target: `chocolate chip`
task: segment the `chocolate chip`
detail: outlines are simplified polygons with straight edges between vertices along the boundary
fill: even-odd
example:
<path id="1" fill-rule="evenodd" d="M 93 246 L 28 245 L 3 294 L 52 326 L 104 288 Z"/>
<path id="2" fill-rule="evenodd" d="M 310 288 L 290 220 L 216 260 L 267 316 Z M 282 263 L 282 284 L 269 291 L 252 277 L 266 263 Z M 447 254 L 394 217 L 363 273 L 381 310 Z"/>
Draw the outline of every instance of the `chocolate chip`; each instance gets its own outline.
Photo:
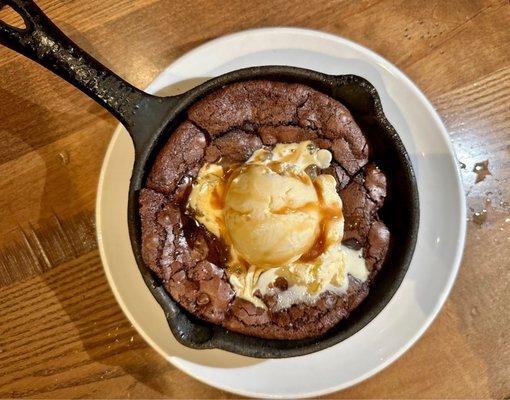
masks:
<path id="1" fill-rule="evenodd" d="M 318 167 L 315 165 L 310 165 L 305 169 L 305 173 L 313 180 L 314 180 L 317 178 L 318 172 Z"/>
<path id="2" fill-rule="evenodd" d="M 210 301 L 210 300 L 209 296 L 205 293 L 202 292 L 198 294 L 196 301 L 197 305 L 202 306 L 203 306 L 209 303 Z"/>
<path id="3" fill-rule="evenodd" d="M 350 248 L 354 250 L 360 250 L 362 247 L 361 243 L 360 243 L 354 238 L 350 238 L 341 242 L 345 246 Z"/>
<path id="4" fill-rule="evenodd" d="M 288 284 L 287 280 L 283 277 L 277 277 L 275 281 L 274 282 L 274 286 L 281 290 L 282 291 L 284 291 L 288 289 Z"/>
<path id="5" fill-rule="evenodd" d="M 277 300 L 276 296 L 272 295 L 265 295 L 263 299 L 264 302 L 269 309 L 273 309 L 277 304 Z"/>

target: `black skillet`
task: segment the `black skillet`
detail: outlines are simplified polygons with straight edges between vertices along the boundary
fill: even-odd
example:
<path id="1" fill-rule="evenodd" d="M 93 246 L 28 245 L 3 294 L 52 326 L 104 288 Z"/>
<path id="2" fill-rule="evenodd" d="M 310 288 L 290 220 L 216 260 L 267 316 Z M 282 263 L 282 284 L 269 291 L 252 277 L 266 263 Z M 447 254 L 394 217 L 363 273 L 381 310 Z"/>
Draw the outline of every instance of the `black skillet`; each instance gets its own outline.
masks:
<path id="1" fill-rule="evenodd" d="M 0 22 L 0 43 L 30 58 L 65 79 L 104 107 L 124 125 L 132 137 L 136 154 L 129 192 L 128 219 L 130 238 L 139 269 L 149 289 L 165 311 L 170 328 L 179 342 L 191 348 L 202 349 L 218 348 L 244 355 L 262 358 L 278 358 L 302 355 L 321 350 L 340 342 L 364 327 L 384 308 L 400 285 L 410 263 L 416 242 L 419 218 L 418 194 L 413 170 L 406 151 L 398 135 L 384 115 L 377 92 L 369 82 L 355 75 L 331 76 L 309 70 L 284 66 L 255 67 L 231 72 L 213 79 L 181 95 L 170 97 L 159 97 L 148 94 L 132 86 L 83 51 L 60 31 L 31 0 L 0 0 L 0 6 L 9 5 L 23 17 L 26 29 L 19 29 Z M 179 307 L 165 291 L 161 283 L 143 262 L 140 251 L 141 239 L 138 212 L 138 194 L 150 169 L 152 160 L 184 115 L 189 106 L 209 93 L 225 85 L 249 79 L 268 79 L 306 84 L 342 102 L 351 112 L 370 142 L 372 157 L 387 175 L 389 196 L 380 214 L 392 233 L 389 254 L 381 272 L 371 288 L 369 296 L 350 316 L 320 338 L 293 341 L 267 340 L 242 335 L 198 320 Z"/>

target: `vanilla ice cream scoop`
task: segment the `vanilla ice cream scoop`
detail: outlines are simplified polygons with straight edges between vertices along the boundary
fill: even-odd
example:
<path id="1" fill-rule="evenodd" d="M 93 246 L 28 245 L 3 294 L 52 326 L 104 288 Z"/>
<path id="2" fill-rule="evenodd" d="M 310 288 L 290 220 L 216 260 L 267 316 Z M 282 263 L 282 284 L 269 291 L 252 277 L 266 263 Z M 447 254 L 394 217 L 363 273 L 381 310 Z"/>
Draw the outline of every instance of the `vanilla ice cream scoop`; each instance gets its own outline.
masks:
<path id="1" fill-rule="evenodd" d="M 312 247 L 320 232 L 320 223 L 321 219 L 318 196 L 312 181 L 305 176 L 283 175 L 275 172 L 265 165 L 247 164 L 231 182 L 226 194 L 224 212 L 225 225 L 233 245 L 238 253 L 251 264 L 262 268 L 285 264 L 294 261 L 300 257 Z"/>
<path id="2" fill-rule="evenodd" d="M 265 304 L 257 295 L 272 293 L 271 281 L 278 276 L 283 277 L 288 281 L 289 290 L 279 296 L 278 307 L 285 307 L 295 301 L 311 301 L 325 291 L 346 290 L 348 272 L 359 278 L 366 278 L 360 271 L 366 271 L 364 261 L 361 269 L 355 261 L 363 260 L 357 252 L 354 256 L 341 245 L 344 225 L 341 200 L 336 190 L 336 178 L 327 174 L 320 174 L 312 179 L 307 172 L 308 167 L 315 166 L 321 169 L 329 167 L 332 157 L 328 150 L 319 149 L 308 140 L 300 143 L 278 144 L 272 149 L 263 148 L 255 151 L 246 163 L 230 166 L 226 170 L 220 164 L 206 164 L 200 170 L 189 197 L 188 206 L 193 210 L 194 218 L 215 235 L 223 240 L 229 249 L 229 258 L 227 262 L 227 273 L 237 296 L 265 309 Z"/>

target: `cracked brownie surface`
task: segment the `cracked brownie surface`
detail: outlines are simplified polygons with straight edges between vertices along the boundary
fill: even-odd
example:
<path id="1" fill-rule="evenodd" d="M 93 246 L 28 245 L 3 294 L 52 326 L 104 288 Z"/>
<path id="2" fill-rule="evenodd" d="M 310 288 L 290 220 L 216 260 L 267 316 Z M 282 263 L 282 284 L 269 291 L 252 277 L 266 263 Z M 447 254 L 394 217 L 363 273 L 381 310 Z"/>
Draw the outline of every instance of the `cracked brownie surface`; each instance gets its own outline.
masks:
<path id="1" fill-rule="evenodd" d="M 270 81 L 246 81 L 227 86 L 207 96 L 188 110 L 187 119 L 178 126 L 158 155 L 139 198 L 140 216 L 142 227 L 142 253 L 145 263 L 157 274 L 172 297 L 189 312 L 202 319 L 248 335 L 277 339 L 298 339 L 317 336 L 325 332 L 347 316 L 367 296 L 370 285 L 383 263 L 388 249 L 390 233 L 378 214 L 386 196 L 386 177 L 369 158 L 369 144 L 348 110 L 337 101 L 304 85 Z M 312 304 L 300 303 L 276 312 L 274 298 L 265 295 L 266 310 L 236 296 L 224 269 L 228 252 L 224 244 L 195 221 L 186 206 L 192 183 L 202 165 L 215 162 L 228 163 L 244 162 L 259 148 L 276 144 L 300 142 L 311 139 L 318 147 L 330 150 L 334 156 L 330 168 L 310 172 L 317 174 L 326 173 L 334 176 L 337 182 L 337 190 L 342 200 L 345 223 L 343 244 L 355 249 L 362 249 L 369 275 L 365 283 L 349 276 L 349 287 L 345 294 L 324 293 Z M 275 283 L 279 290 L 286 290 L 285 282 Z"/>

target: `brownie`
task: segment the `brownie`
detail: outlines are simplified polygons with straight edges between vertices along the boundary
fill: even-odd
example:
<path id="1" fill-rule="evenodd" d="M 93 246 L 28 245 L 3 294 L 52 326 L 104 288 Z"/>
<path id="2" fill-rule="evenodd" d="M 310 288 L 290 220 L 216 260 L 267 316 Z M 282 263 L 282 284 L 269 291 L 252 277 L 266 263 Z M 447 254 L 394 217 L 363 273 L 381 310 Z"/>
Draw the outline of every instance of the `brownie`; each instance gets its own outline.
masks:
<path id="1" fill-rule="evenodd" d="M 173 299 L 189 312 L 202 319 L 248 335 L 274 339 L 299 339 L 321 335 L 350 314 L 368 294 L 370 285 L 384 262 L 390 241 L 390 232 L 377 213 L 383 205 L 387 190 L 385 174 L 370 160 L 368 141 L 350 113 L 342 104 L 328 96 L 304 85 L 262 80 L 236 83 L 215 91 L 196 103 L 188 110 L 186 120 L 179 125 L 157 156 L 139 199 L 142 234 L 142 255 L 145 262 L 158 276 Z M 202 165 L 213 162 L 232 163 L 244 162 L 258 149 L 264 146 L 271 147 L 278 143 L 293 143 L 311 139 L 318 147 L 332 151 L 333 160 L 329 168 L 313 172 L 330 174 L 336 178 L 338 192 L 342 200 L 345 225 L 343 245 L 362 250 L 370 276 L 364 283 L 349 275 L 349 288 L 343 295 L 325 291 L 313 304 L 295 304 L 286 309 L 276 310 L 276 300 L 270 296 L 262 297 L 268 309 L 258 308 L 252 303 L 237 297 L 229 282 L 224 268 L 227 260 L 227 249 L 222 242 L 194 220 L 186 206 L 192 183 Z M 282 291 L 287 290 L 287 282 L 283 279 L 275 282 L 275 287 Z"/>

